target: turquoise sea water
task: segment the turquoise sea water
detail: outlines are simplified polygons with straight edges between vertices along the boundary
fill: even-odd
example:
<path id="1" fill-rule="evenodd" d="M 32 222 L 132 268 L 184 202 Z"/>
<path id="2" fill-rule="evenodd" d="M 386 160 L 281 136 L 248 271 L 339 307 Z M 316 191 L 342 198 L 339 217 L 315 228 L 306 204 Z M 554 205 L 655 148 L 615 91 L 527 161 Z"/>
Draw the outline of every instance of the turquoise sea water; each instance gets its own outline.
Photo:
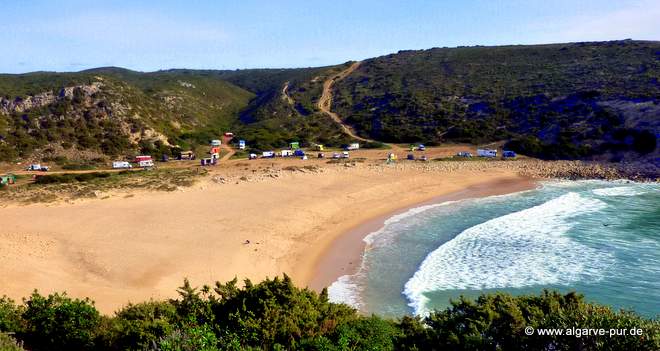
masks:
<path id="1" fill-rule="evenodd" d="M 443 308 L 449 305 L 449 299 L 462 295 L 475 296 L 484 292 L 503 291 L 515 294 L 539 292 L 546 287 L 565 292 L 575 290 L 585 295 L 587 300 L 633 310 L 649 317 L 660 316 L 660 185 L 624 182 L 584 181 L 552 181 L 543 183 L 539 189 L 501 196 L 465 200 L 415 208 L 387 220 L 383 228 L 365 238 L 367 245 L 360 270 L 354 275 L 342 277 L 329 287 L 330 299 L 351 304 L 366 312 L 398 317 L 407 313 L 423 314 L 435 308 Z"/>

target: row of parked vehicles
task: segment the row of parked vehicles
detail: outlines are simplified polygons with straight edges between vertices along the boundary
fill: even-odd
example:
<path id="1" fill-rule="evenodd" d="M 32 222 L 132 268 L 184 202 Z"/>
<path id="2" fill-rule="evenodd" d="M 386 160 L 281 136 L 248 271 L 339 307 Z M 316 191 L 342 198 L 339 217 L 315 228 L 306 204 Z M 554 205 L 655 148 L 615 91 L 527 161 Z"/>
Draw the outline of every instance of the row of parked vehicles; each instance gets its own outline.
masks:
<path id="1" fill-rule="evenodd" d="M 133 162 L 137 167 L 144 168 L 150 168 L 154 167 L 154 162 L 151 156 L 145 155 L 136 156 Z M 113 169 L 129 169 L 133 168 L 133 163 L 126 161 L 115 161 L 111 164 Z"/>
<path id="2" fill-rule="evenodd" d="M 477 149 L 477 156 L 480 157 L 493 158 L 497 157 L 497 150 L 493 149 Z M 514 151 L 503 150 L 502 154 L 502 158 L 513 158 L 518 157 Z M 458 152 L 456 156 L 461 157 L 469 158 L 473 157 L 473 154 L 469 152 L 464 151 L 462 152 Z"/>
<path id="3" fill-rule="evenodd" d="M 262 152 L 262 155 L 260 156 L 254 153 L 249 154 L 249 159 L 252 160 L 259 158 L 264 158 L 287 157 L 299 157 L 303 159 L 307 159 L 308 157 L 307 153 L 301 149 L 295 150 L 282 150 L 281 152 L 277 153 L 273 151 L 268 151 Z M 344 151 L 340 153 L 335 151 L 332 155 L 332 158 L 336 159 L 345 158 L 349 158 L 350 156 L 348 151 Z M 320 152 L 315 156 L 318 158 L 326 158 L 325 153 Z"/>

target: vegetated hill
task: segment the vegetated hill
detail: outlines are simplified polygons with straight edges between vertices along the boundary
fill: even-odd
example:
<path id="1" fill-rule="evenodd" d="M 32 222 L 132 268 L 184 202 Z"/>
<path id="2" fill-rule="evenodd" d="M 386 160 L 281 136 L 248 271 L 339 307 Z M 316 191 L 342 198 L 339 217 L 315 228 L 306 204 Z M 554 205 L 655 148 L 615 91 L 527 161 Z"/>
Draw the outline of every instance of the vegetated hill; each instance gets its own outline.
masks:
<path id="1" fill-rule="evenodd" d="M 134 152 L 169 153 L 174 145 L 189 147 L 207 138 L 210 129 L 226 130 L 236 123 L 238 112 L 246 106 L 253 94 L 225 81 L 203 77 L 189 77 L 181 78 L 158 73 L 146 74 L 120 69 L 109 68 L 73 73 L 35 73 L 23 75 L 0 75 L 0 160 L 13 160 L 19 158 L 41 158 L 64 154 L 72 158 L 91 154 L 116 156 Z"/>
<path id="2" fill-rule="evenodd" d="M 331 75 L 345 68 L 346 64 L 334 66 L 313 68 L 287 69 L 254 69 L 227 71 L 174 70 L 168 71 L 173 73 L 203 75 L 225 80 L 255 94 L 255 98 L 251 100 L 247 107 L 241 111 L 239 118 L 241 123 L 234 126 L 236 133 L 256 151 L 286 146 L 289 141 L 297 140 L 306 146 L 315 143 L 337 146 L 350 142 L 350 138 L 326 115 L 318 111 L 315 104 L 322 93 L 323 82 Z"/>
<path id="3" fill-rule="evenodd" d="M 113 67 L 105 67 L 74 73 L 60 73 L 40 72 L 18 75 L 0 75 L 0 161 L 10 161 L 26 158 L 40 159 L 58 157 L 70 158 L 116 156 L 136 153 L 167 154 L 174 155 L 182 148 L 193 148 L 207 144 L 210 139 L 218 138 L 222 132 L 232 130 L 242 138 L 255 150 L 283 146 L 295 139 L 308 143 L 316 141 L 338 144 L 346 140 L 341 130 L 321 114 L 314 114 L 312 98 L 306 91 L 313 83 L 314 77 L 332 68 L 273 70 L 216 71 L 175 70 L 144 73 Z M 283 88 L 288 81 L 287 94 L 297 95 L 295 104 L 283 98 Z"/>
<path id="4" fill-rule="evenodd" d="M 651 160 L 658 165 L 660 158 L 657 143 L 660 126 L 660 42 L 625 41 L 522 46 L 441 48 L 419 51 L 407 51 L 363 61 L 356 71 L 334 85 L 333 108 L 362 135 L 381 141 L 435 143 L 449 141 L 479 143 L 506 140 L 510 148 L 526 154 L 548 158 L 594 158 L 612 160 Z M 339 126 L 315 107 L 325 81 L 351 64 L 325 67 L 293 69 L 256 69 L 227 71 L 182 69 L 144 73 L 113 67 L 100 68 L 74 73 L 39 72 L 17 75 L 0 75 L 0 161 L 61 156 L 72 158 L 128 155 L 132 153 L 175 154 L 182 148 L 195 148 L 202 153 L 209 140 L 230 129 L 254 151 L 277 148 L 295 140 L 307 145 L 317 143 L 338 146 L 351 141 Z"/>
<path id="5" fill-rule="evenodd" d="M 389 142 L 433 142 L 454 141 L 478 143 L 500 140 L 510 140 L 509 147 L 525 153 L 546 158 L 583 158 L 636 159 L 640 153 L 647 159 L 658 160 L 657 140 L 660 130 L 660 42 L 625 41 L 519 46 L 439 48 L 417 51 L 405 51 L 364 61 L 355 72 L 335 86 L 335 110 L 362 135 Z"/>

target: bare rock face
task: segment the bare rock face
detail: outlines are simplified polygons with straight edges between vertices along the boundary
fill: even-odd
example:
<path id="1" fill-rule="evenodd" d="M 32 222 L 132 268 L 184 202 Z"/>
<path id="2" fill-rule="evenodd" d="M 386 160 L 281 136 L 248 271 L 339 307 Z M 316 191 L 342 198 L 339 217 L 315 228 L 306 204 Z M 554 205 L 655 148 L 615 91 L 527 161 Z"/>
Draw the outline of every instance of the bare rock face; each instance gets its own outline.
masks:
<path id="1" fill-rule="evenodd" d="M 39 108 L 53 103 L 60 99 L 68 98 L 69 99 L 73 99 L 75 89 L 80 89 L 85 96 L 90 96 L 99 91 L 103 84 L 98 81 L 88 85 L 81 85 L 62 88 L 57 96 L 50 91 L 45 92 L 31 96 L 22 97 L 18 97 L 12 100 L 0 97 L 0 113 L 8 115 L 14 113 L 20 113 L 28 111 L 35 108 Z"/>
<path id="2" fill-rule="evenodd" d="M 74 95 L 74 91 L 77 89 L 81 90 L 84 96 L 90 96 L 98 92 L 103 85 L 103 84 L 99 82 L 95 82 L 89 85 L 83 85 L 68 87 L 61 89 L 59 95 L 60 98 L 67 98 L 72 99 Z"/>
<path id="3" fill-rule="evenodd" d="M 27 111 L 31 109 L 40 107 L 48 105 L 56 101 L 56 98 L 52 92 L 45 92 L 32 96 L 28 96 L 24 98 L 18 97 L 13 100 L 9 100 L 4 98 L 0 98 L 0 111 L 4 114 L 10 114 L 16 112 L 20 113 Z"/>

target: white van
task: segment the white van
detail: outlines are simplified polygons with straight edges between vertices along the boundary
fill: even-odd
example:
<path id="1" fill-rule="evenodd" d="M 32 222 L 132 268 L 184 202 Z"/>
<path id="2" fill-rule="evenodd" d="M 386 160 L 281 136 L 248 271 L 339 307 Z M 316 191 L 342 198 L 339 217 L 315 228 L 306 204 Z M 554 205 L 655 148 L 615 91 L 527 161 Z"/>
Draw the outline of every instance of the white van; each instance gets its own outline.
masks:
<path id="1" fill-rule="evenodd" d="M 154 167 L 154 165 L 153 160 L 142 160 L 144 161 L 139 161 L 138 166 L 144 168 L 149 168 Z"/>
<path id="2" fill-rule="evenodd" d="M 477 152 L 477 156 L 482 157 L 486 157 L 490 158 L 497 157 L 497 150 L 491 149 L 478 149 Z"/>
<path id="3" fill-rule="evenodd" d="M 132 168 L 132 166 L 129 162 L 125 161 L 114 161 L 112 164 L 112 168 L 115 169 L 128 169 Z"/>

